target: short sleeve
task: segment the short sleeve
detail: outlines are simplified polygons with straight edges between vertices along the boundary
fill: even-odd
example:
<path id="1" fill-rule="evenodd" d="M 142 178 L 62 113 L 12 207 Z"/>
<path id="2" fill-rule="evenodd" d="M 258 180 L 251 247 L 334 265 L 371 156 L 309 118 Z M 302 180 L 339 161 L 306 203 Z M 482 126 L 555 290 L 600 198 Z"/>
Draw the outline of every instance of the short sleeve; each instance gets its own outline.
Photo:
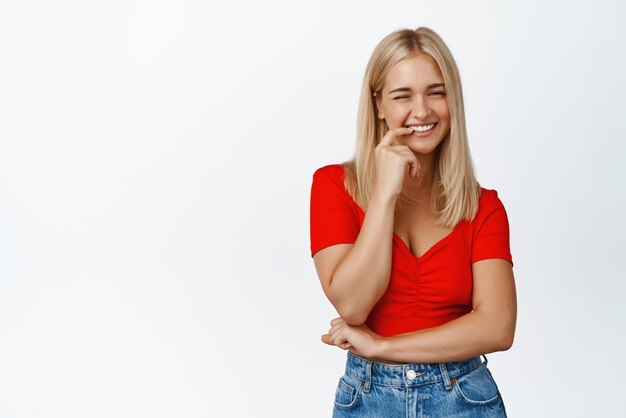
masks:
<path id="1" fill-rule="evenodd" d="M 310 200 L 310 240 L 311 257 L 320 250 L 332 245 L 344 243 L 355 243 L 360 229 L 358 213 L 356 209 L 356 205 L 344 187 L 344 174 L 343 167 L 339 164 L 322 167 L 314 173 L 312 182 Z"/>
<path id="2" fill-rule="evenodd" d="M 479 205 L 479 209 L 475 221 L 473 235 L 471 263 L 485 259 L 494 258 L 501 258 L 507 260 L 513 265 L 512 256 L 510 250 L 508 217 L 504 205 L 500 200 L 495 190 L 483 189 Z"/>

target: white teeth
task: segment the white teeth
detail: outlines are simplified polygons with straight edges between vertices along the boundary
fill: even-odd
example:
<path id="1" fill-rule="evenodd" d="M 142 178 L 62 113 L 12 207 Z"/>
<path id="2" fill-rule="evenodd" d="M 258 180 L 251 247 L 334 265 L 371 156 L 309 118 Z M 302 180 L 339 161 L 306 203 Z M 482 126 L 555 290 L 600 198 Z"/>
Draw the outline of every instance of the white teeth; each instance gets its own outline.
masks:
<path id="1" fill-rule="evenodd" d="M 422 132 L 427 131 L 433 128 L 434 126 L 434 124 L 430 124 L 432 125 L 418 126 L 407 126 L 410 128 L 414 130 L 415 131 Z"/>

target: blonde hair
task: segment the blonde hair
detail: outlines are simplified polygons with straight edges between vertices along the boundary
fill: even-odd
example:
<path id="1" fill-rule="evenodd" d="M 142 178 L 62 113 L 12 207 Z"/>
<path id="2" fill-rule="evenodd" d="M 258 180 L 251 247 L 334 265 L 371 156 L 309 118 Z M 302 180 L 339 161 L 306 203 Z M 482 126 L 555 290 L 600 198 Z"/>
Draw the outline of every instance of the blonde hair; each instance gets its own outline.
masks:
<path id="1" fill-rule="evenodd" d="M 376 117 L 376 107 L 373 93 L 382 89 L 386 76 L 394 65 L 400 61 L 420 53 L 425 53 L 434 59 L 440 68 L 445 83 L 450 114 L 450 130 L 439 146 L 436 155 L 434 167 L 434 179 L 431 198 L 431 211 L 439 216 L 437 224 L 452 228 L 463 219 L 472 220 L 476 214 L 481 187 L 476 178 L 467 138 L 463 100 L 460 77 L 456 64 L 449 50 L 441 38 L 429 28 L 420 27 L 414 30 L 402 29 L 389 34 L 376 46 L 368 63 L 363 81 L 357 119 L 357 140 L 355 153 L 353 159 L 343 163 L 346 172 L 345 186 L 356 202 L 362 209 L 366 210 L 375 185 L 375 167 L 374 156 L 375 148 L 388 130 L 386 123 Z"/>

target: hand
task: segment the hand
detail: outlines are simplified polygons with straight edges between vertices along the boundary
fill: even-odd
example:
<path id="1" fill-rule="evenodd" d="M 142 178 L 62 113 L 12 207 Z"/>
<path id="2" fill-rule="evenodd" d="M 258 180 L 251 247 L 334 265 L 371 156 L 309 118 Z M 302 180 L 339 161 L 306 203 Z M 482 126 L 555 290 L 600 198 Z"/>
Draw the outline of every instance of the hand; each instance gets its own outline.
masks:
<path id="1" fill-rule="evenodd" d="M 407 145 L 395 145 L 396 137 L 411 134 L 414 130 L 404 127 L 389 130 L 377 146 L 375 150 L 376 180 L 376 191 L 388 197 L 396 197 L 401 193 L 404 180 L 408 168 L 408 175 L 414 178 L 419 177 L 419 173 L 420 165 L 413 151 Z"/>
<path id="2" fill-rule="evenodd" d="M 378 346 L 383 337 L 373 332 L 368 326 L 364 324 L 357 326 L 347 324 L 343 318 L 339 317 L 334 319 L 330 322 L 331 327 L 327 334 L 322 335 L 321 339 L 325 344 L 334 345 L 345 350 L 348 349 L 355 354 L 366 358 L 375 357 L 375 353 Z"/>

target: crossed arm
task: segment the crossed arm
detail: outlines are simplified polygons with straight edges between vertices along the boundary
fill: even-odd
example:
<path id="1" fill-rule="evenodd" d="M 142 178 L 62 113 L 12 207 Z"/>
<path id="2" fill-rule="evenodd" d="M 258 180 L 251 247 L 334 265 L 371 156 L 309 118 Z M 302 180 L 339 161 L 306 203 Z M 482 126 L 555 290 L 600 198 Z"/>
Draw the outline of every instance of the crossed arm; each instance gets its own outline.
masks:
<path id="1" fill-rule="evenodd" d="M 472 265 L 473 283 L 472 303 L 473 311 L 447 323 L 433 328 L 387 337 L 378 336 L 364 324 L 349 324 L 341 317 L 331 320 L 331 330 L 322 336 L 322 341 L 351 351 L 364 357 L 390 361 L 410 363 L 424 362 L 428 363 L 457 361 L 492 352 L 506 350 L 511 347 L 514 337 L 517 313 L 516 291 L 511 263 L 505 260 L 495 258 L 478 261 Z"/>

